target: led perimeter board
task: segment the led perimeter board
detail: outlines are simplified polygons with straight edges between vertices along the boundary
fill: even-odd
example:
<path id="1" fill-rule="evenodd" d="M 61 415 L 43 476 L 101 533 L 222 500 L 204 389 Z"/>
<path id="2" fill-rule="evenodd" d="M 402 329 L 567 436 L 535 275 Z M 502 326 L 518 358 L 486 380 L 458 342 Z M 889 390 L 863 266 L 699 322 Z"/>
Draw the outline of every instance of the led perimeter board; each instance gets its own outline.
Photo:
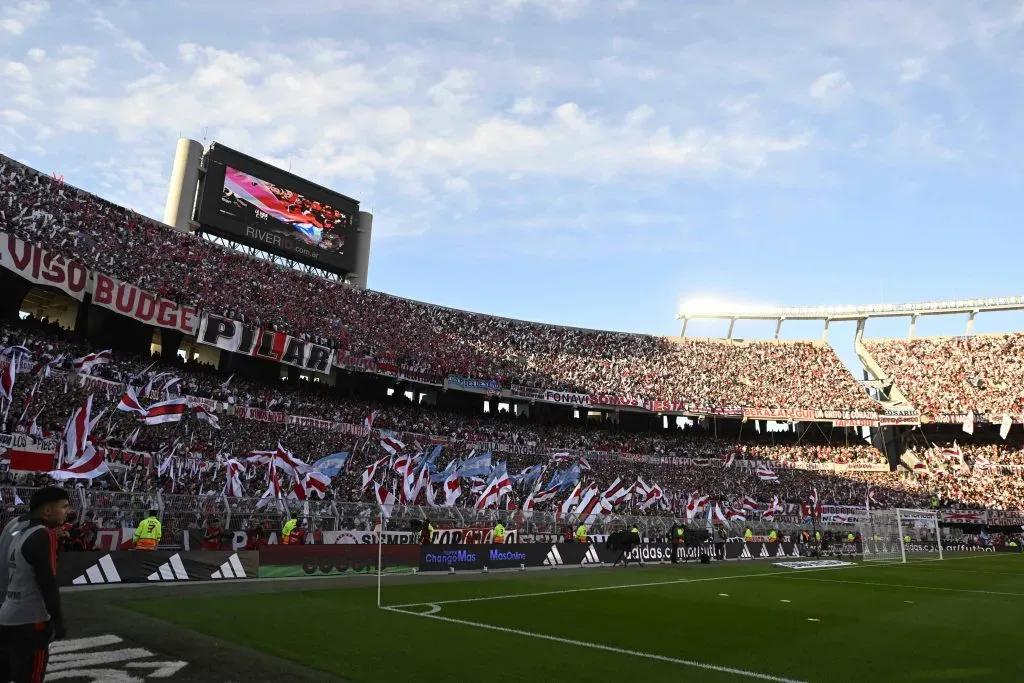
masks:
<path id="1" fill-rule="evenodd" d="M 243 244 L 343 275 L 354 271 L 360 202 L 214 142 L 204 154 L 205 174 L 200 183 L 196 220 L 204 231 L 231 239 Z"/>

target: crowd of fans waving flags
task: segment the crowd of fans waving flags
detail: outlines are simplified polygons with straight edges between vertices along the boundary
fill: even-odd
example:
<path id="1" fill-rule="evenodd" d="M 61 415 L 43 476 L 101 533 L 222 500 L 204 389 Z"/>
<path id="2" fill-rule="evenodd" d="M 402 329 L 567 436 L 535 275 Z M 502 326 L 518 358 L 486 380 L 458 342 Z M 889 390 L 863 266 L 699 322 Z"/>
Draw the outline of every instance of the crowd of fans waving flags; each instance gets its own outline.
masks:
<path id="1" fill-rule="evenodd" d="M 768 522 L 782 509 L 777 494 L 761 512 L 758 502 L 747 496 L 732 506 L 695 491 L 687 494 L 667 491 L 656 482 L 649 484 L 639 477 L 630 483 L 618 477 L 604 489 L 590 476 L 592 469 L 586 457 L 559 452 L 514 474 L 490 452 L 452 459 L 443 467 L 439 464 L 442 446 L 423 449 L 417 442 L 407 446 L 396 433 L 378 430 L 380 451 L 383 455 L 362 470 L 362 492 L 371 488 L 383 515 L 389 516 L 396 504 L 453 507 L 465 495 L 475 510 L 520 510 L 527 516 L 539 505 L 547 503 L 563 517 L 571 516 L 588 524 L 614 512 L 655 509 L 679 513 L 689 522 L 702 513 L 713 523 L 742 522 L 759 514 Z M 214 464 L 177 454 L 189 449 L 180 437 L 153 454 L 150 461 L 173 480 L 211 466 L 224 469 L 223 495 L 241 498 L 258 465 L 266 469 L 266 488 L 256 507 L 273 504 L 282 510 L 286 499 L 304 501 L 325 497 L 333 478 L 301 460 L 279 442 L 273 450 L 249 452 L 240 457 L 220 453 Z M 129 449 L 145 427 L 181 423 L 188 413 L 212 430 L 219 430 L 218 416 L 201 404 L 175 394 L 180 379 L 169 372 L 152 372 L 152 365 L 130 378 L 113 411 L 132 414 L 139 424 L 123 443 Z M 90 395 L 71 413 L 58 439 L 56 468 L 48 474 L 57 480 L 90 480 L 112 475 L 102 451 L 95 448 L 90 438 L 109 410 L 94 411 L 94 395 Z M 63 358 L 33 358 L 28 348 L 13 346 L 0 350 L 0 359 L 7 359 L 0 369 L 0 400 L 9 411 L 19 367 L 34 362 L 28 376 L 36 381 L 18 424 L 34 435 L 34 419 L 29 423 L 32 394 Z M 99 351 L 73 360 L 76 373 L 86 375 L 112 360 L 110 351 Z M 814 489 L 802 509 L 805 516 L 820 515 L 821 505 Z M 755 470 L 760 481 L 778 482 L 778 476 L 765 464 Z M 733 467 L 737 456 L 731 452 L 722 459 L 724 468 Z M 371 431 L 376 412 L 371 412 L 362 423 Z M 146 405 L 139 395 L 162 399 Z M 866 496 L 867 505 L 877 502 L 871 489 Z M 363 444 L 364 455 L 370 448 L 370 437 Z"/>

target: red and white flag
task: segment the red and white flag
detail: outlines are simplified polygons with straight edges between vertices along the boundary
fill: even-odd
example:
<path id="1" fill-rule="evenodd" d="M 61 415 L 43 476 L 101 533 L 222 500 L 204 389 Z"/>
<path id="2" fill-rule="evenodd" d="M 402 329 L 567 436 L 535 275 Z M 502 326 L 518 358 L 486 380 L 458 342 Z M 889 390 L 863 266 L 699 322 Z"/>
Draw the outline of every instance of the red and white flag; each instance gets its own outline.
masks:
<path id="1" fill-rule="evenodd" d="M 539 491 L 531 495 L 534 504 L 546 502 L 555 499 L 561 486 L 556 484 L 543 491 Z"/>
<path id="2" fill-rule="evenodd" d="M 424 466 L 417 473 L 414 467 L 410 466 L 406 468 L 406 473 L 403 478 L 402 501 L 405 504 L 414 504 L 420 492 L 424 490 L 429 483 L 430 476 L 428 467 Z"/>
<path id="3" fill-rule="evenodd" d="M 773 520 L 776 513 L 780 508 L 780 503 L 779 498 L 776 494 L 771 501 L 768 509 L 762 513 L 762 520 L 768 521 Z"/>
<path id="4" fill-rule="evenodd" d="M 650 493 L 651 489 L 639 476 L 632 487 L 632 494 L 634 499 L 640 501 L 645 501 Z"/>
<path id="5" fill-rule="evenodd" d="M 374 482 L 375 491 L 375 495 L 382 514 L 386 518 L 390 517 L 394 506 L 397 500 L 394 495 L 389 492 L 384 486 Z"/>
<path id="6" fill-rule="evenodd" d="M 602 500 L 607 502 L 610 506 L 619 505 L 629 500 L 631 496 L 631 488 L 624 485 L 620 477 L 617 477 L 611 485 L 606 489 L 602 495 Z"/>
<path id="7" fill-rule="evenodd" d="M 733 521 L 739 521 L 746 522 L 746 512 L 741 509 L 735 509 L 731 508 L 726 511 L 726 516 L 728 520 Z"/>
<path id="8" fill-rule="evenodd" d="M 812 490 L 810 498 L 810 507 L 812 516 L 817 517 L 821 516 L 821 505 L 819 495 L 815 486 Z"/>
<path id="9" fill-rule="evenodd" d="M 655 504 L 662 502 L 664 499 L 664 492 L 660 486 L 656 483 L 651 486 L 647 494 L 646 500 L 642 501 L 639 506 L 640 510 L 645 510 Z"/>
<path id="10" fill-rule="evenodd" d="M 569 514 L 569 512 L 579 501 L 582 486 L 581 482 L 577 482 L 577 483 L 567 499 L 562 503 L 559 510 L 562 516 Z"/>
<path id="11" fill-rule="evenodd" d="M 9 401 L 13 401 L 13 389 L 16 378 L 16 372 L 17 358 L 12 356 L 4 367 L 0 376 L 0 398 Z"/>
<path id="12" fill-rule="evenodd" d="M 414 456 L 402 455 L 395 459 L 392 468 L 398 475 L 404 478 L 412 473 L 414 462 Z"/>
<path id="13" fill-rule="evenodd" d="M 109 472 L 107 464 L 102 452 L 96 450 L 91 444 L 87 444 L 82 455 L 77 460 L 66 467 L 50 471 L 49 476 L 54 479 L 60 480 L 65 479 L 93 479 Z"/>
<path id="14" fill-rule="evenodd" d="M 687 522 L 691 521 L 696 514 L 702 511 L 707 505 L 709 501 L 709 496 L 701 496 L 695 492 L 688 497 L 687 503 L 685 509 L 686 518 Z"/>
<path id="15" fill-rule="evenodd" d="M 394 456 L 404 448 L 405 444 L 392 436 L 382 436 L 380 440 L 380 444 L 383 449 L 391 455 Z"/>
<path id="16" fill-rule="evenodd" d="M 715 523 L 720 523 L 724 524 L 728 522 L 728 520 L 723 512 L 719 503 L 716 503 L 712 511 L 712 521 Z"/>
<path id="17" fill-rule="evenodd" d="M 215 429 L 220 429 L 218 416 L 209 410 L 205 406 L 198 404 L 194 404 L 193 407 L 197 419 L 206 423 Z"/>
<path id="18" fill-rule="evenodd" d="M 445 501 L 444 505 L 447 507 L 452 507 L 457 499 L 461 496 L 461 479 L 454 473 L 444 480 L 443 486 L 445 497 Z"/>
<path id="19" fill-rule="evenodd" d="M 128 386 L 125 392 L 116 408 L 118 411 L 127 412 L 133 412 L 145 416 L 147 412 L 146 408 L 143 406 L 137 396 L 136 391 L 133 386 Z"/>
<path id="20" fill-rule="evenodd" d="M 507 472 L 500 472 L 492 477 L 491 481 L 486 485 L 476 505 L 476 509 L 485 509 L 493 505 L 497 505 L 505 495 L 512 492 L 512 486 Z"/>
<path id="21" fill-rule="evenodd" d="M 364 419 L 363 424 L 364 428 L 368 431 L 372 430 L 374 421 L 379 411 L 374 410 Z"/>
<path id="22" fill-rule="evenodd" d="M 84 455 L 84 450 L 87 443 L 91 422 L 90 418 L 93 398 L 91 394 L 86 400 L 82 407 L 76 409 L 67 422 L 64 429 L 60 446 L 60 463 L 71 463 L 76 461 Z"/>
<path id="23" fill-rule="evenodd" d="M 142 423 L 148 426 L 180 422 L 182 419 L 188 407 L 188 400 L 185 398 L 177 398 L 153 404 L 147 410 L 145 414 L 141 419 Z"/>
<path id="24" fill-rule="evenodd" d="M 592 483 L 584 493 L 576 514 L 584 524 L 592 524 L 601 515 L 610 514 L 613 507 L 609 500 L 603 497 L 596 484 Z"/>
<path id="25" fill-rule="evenodd" d="M 766 466 L 759 466 L 756 471 L 758 478 L 762 481 L 778 482 L 780 480 L 774 470 Z"/>
<path id="26" fill-rule="evenodd" d="M 310 471 L 305 474 L 299 485 L 303 491 L 303 496 L 301 499 L 305 500 L 311 496 L 315 496 L 320 499 L 324 498 L 328 487 L 331 481 L 330 477 L 317 471 Z"/>
<path id="27" fill-rule="evenodd" d="M 385 456 L 365 468 L 362 475 L 362 490 L 365 490 L 373 480 L 378 469 L 386 465 L 389 458 Z"/>
<path id="28" fill-rule="evenodd" d="M 225 467 L 226 479 L 224 492 L 227 496 L 234 497 L 240 497 L 244 495 L 244 490 L 241 476 L 245 471 L 245 466 L 234 458 L 228 460 Z"/>
<path id="29" fill-rule="evenodd" d="M 744 496 L 741 503 L 744 509 L 752 512 L 758 510 L 758 503 L 754 500 L 748 496 Z"/>
<path id="30" fill-rule="evenodd" d="M 724 468 L 730 468 L 733 466 L 736 459 L 736 455 L 735 452 L 731 452 L 726 455 L 724 461 Z"/>
<path id="31" fill-rule="evenodd" d="M 112 362 L 112 352 L 108 350 L 98 352 L 89 354 L 73 361 L 74 370 L 78 374 L 91 374 L 92 370 L 95 366 Z"/>
<path id="32" fill-rule="evenodd" d="M 272 499 L 279 510 L 284 508 L 283 491 L 276 468 L 270 467 L 268 470 L 268 488 L 261 498 L 256 504 L 256 508 L 261 508 L 268 504 Z"/>

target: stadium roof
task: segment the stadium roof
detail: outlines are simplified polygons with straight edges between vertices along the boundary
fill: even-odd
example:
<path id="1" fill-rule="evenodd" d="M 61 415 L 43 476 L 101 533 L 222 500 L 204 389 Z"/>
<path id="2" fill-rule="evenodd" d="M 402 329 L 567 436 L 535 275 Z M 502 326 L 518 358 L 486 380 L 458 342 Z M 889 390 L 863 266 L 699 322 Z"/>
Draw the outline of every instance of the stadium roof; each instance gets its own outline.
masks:
<path id="1" fill-rule="evenodd" d="M 693 303 L 683 302 L 676 317 L 681 320 L 702 319 L 762 320 L 861 320 L 873 317 L 916 317 L 924 315 L 938 315 L 972 313 L 992 311 L 1024 310 L 1024 296 L 965 299 L 952 299 L 913 303 L 893 304 L 845 305 L 800 307 L 719 306 L 698 302 Z"/>

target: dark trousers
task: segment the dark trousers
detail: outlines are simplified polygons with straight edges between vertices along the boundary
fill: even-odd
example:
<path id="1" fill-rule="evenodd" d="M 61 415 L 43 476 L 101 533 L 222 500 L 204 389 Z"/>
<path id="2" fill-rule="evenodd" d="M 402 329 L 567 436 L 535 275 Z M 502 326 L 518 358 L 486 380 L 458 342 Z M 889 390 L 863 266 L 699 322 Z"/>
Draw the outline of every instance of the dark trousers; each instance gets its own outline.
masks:
<path id="1" fill-rule="evenodd" d="M 1 683 L 43 683 L 49 654 L 48 650 L 53 632 L 52 624 L 48 621 L 34 624 L 15 626 L 0 626 L 0 679 Z"/>

